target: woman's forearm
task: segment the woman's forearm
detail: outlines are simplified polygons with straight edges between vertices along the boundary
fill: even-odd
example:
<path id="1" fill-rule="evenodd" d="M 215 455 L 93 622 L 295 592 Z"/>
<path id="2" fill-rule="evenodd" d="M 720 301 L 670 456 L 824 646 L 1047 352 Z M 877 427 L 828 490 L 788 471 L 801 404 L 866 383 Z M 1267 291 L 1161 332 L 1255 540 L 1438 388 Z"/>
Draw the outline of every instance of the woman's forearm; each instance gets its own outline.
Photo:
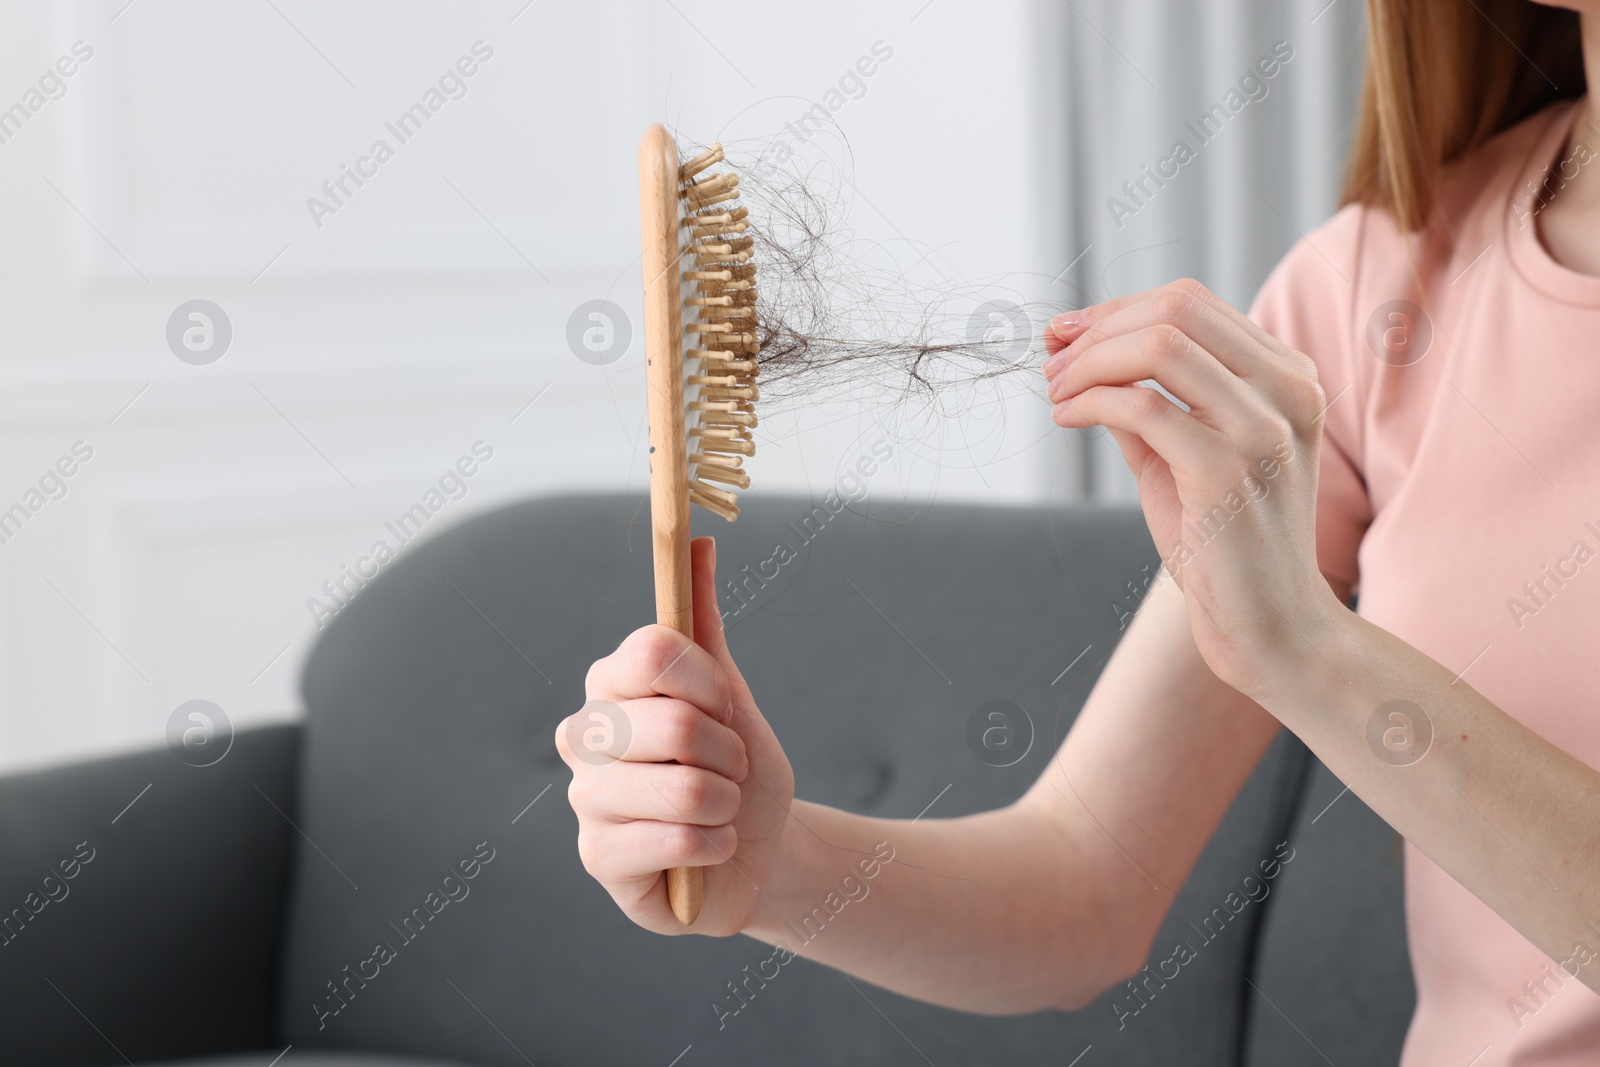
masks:
<path id="1" fill-rule="evenodd" d="M 1215 829 L 1279 729 L 1278 721 L 1212 672 L 1194 643 L 1183 594 L 1170 581 L 1153 583 L 1048 767 L 1025 795 L 1007 808 L 951 819 L 886 820 L 796 801 L 780 835 L 782 858 L 768 870 L 748 933 L 907 995 L 967 1010 L 999 1014 L 1080 1006 L 1143 967 L 1165 915 Z M 865 878 L 859 861 L 876 856 L 880 845 L 894 857 Z M 841 906 L 836 918 L 827 917 L 829 893 Z M 841 885 L 851 873 L 860 884 Z"/>
<path id="2" fill-rule="evenodd" d="M 1600 774 L 1524 727 L 1443 666 L 1390 633 L 1338 605 L 1330 608 L 1316 627 L 1304 627 L 1256 699 L 1298 735 L 1338 777 L 1402 835 L 1537 946 L 1592 988 L 1600 991 L 1600 909 Z"/>
<path id="3" fill-rule="evenodd" d="M 1092 897 L 1097 880 L 1088 875 L 1090 859 L 1024 805 L 953 819 L 894 820 L 871 818 L 797 800 L 789 825 L 788 858 L 762 892 L 762 905 L 744 933 L 911 997 L 972 1012 L 1012 1014 L 1084 1004 L 1114 980 L 1127 947 L 1117 943 L 1111 902 Z"/>

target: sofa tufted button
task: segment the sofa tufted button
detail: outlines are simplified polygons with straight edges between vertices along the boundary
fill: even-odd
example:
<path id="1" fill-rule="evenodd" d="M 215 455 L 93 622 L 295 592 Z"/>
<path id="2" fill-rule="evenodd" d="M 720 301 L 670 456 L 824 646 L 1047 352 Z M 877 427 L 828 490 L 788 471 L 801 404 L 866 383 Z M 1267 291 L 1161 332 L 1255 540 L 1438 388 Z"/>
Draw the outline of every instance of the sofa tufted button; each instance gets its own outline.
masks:
<path id="1" fill-rule="evenodd" d="M 885 759 L 868 759 L 860 762 L 846 769 L 845 789 L 856 806 L 871 807 L 881 802 L 888 792 L 894 777 L 893 766 Z"/>

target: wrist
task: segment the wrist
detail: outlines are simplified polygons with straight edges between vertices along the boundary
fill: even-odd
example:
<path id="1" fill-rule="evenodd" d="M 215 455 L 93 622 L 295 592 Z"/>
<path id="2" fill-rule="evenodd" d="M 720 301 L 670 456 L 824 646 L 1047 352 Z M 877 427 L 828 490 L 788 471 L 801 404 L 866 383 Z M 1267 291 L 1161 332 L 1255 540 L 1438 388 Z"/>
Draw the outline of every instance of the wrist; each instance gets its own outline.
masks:
<path id="1" fill-rule="evenodd" d="M 812 873 L 817 867 L 818 842 L 815 834 L 805 826 L 816 821 L 815 814 L 819 806 L 795 799 L 778 838 L 776 854 L 756 898 L 755 906 L 741 928 L 741 932 L 770 943 L 785 939 L 786 919 L 805 910 L 799 903 L 806 899 Z"/>
<path id="2" fill-rule="evenodd" d="M 1302 594 L 1287 599 L 1280 609 L 1274 608 L 1281 624 L 1275 629 L 1273 638 L 1254 654 L 1255 665 L 1245 684 L 1236 687 L 1274 714 L 1287 698 L 1320 686 L 1325 675 L 1336 681 L 1343 680 L 1335 660 L 1344 644 L 1342 635 L 1355 619 L 1354 613 L 1337 597 L 1319 574 L 1314 584 Z"/>

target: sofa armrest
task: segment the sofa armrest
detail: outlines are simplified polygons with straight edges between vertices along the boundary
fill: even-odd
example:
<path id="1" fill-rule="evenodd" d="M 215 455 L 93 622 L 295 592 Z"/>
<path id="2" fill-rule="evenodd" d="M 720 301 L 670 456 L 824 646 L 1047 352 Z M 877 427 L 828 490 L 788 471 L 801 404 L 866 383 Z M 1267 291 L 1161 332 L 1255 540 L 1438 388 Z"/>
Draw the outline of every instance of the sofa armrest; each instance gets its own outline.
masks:
<path id="1" fill-rule="evenodd" d="M 194 768 L 162 749 L 0 778 L 0 1005 L 0 1044 L 7 1062 L 56 1067 L 153 1060 L 268 1046 L 274 1041 L 279 954 L 290 865 L 300 726 L 281 725 L 238 733 L 224 758 L 210 767 Z"/>

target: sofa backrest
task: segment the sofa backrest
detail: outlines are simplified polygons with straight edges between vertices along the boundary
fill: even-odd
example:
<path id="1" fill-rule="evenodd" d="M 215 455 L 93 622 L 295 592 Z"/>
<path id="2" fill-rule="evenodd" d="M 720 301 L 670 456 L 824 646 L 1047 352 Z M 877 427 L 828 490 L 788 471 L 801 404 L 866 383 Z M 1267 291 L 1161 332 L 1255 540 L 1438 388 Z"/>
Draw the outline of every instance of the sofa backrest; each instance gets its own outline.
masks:
<path id="1" fill-rule="evenodd" d="M 986 1019 L 910 1001 L 797 959 L 743 1002 L 728 991 L 771 952 L 751 939 L 660 938 L 632 927 L 582 869 L 575 850 L 576 822 L 561 792 L 571 778 L 551 744 L 556 722 L 582 705 L 584 671 L 653 614 L 648 504 L 639 497 L 583 496 L 534 500 L 479 517 L 415 547 L 335 618 L 310 659 L 302 683 L 308 716 L 299 802 L 301 840 L 286 943 L 280 1038 L 300 1048 L 391 1050 L 492 1064 L 666 1064 L 693 1045 L 692 1063 L 1069 1062 L 1092 1043 L 1097 1063 L 1237 1063 L 1252 1014 L 1247 976 L 1270 903 L 1246 909 L 1134 1017 L 1113 1007 L 1125 989 L 1080 1012 Z M 736 525 L 697 515 L 697 531 L 717 535 L 722 580 L 740 583 L 749 605 L 724 592 L 732 650 L 794 762 L 800 796 L 886 817 L 951 816 L 1009 804 L 1036 778 L 1078 711 L 1157 557 L 1137 508 L 1003 509 L 949 505 L 871 513 L 756 494 Z M 1185 935 L 1189 922 L 1210 914 L 1289 833 L 1308 759 L 1302 746 L 1284 733 L 1246 786 L 1179 897 L 1158 947 Z M 1030 718 L 1035 736 L 1023 759 L 1003 768 L 981 761 L 966 740 L 973 712 L 989 701 L 1010 701 Z"/>

